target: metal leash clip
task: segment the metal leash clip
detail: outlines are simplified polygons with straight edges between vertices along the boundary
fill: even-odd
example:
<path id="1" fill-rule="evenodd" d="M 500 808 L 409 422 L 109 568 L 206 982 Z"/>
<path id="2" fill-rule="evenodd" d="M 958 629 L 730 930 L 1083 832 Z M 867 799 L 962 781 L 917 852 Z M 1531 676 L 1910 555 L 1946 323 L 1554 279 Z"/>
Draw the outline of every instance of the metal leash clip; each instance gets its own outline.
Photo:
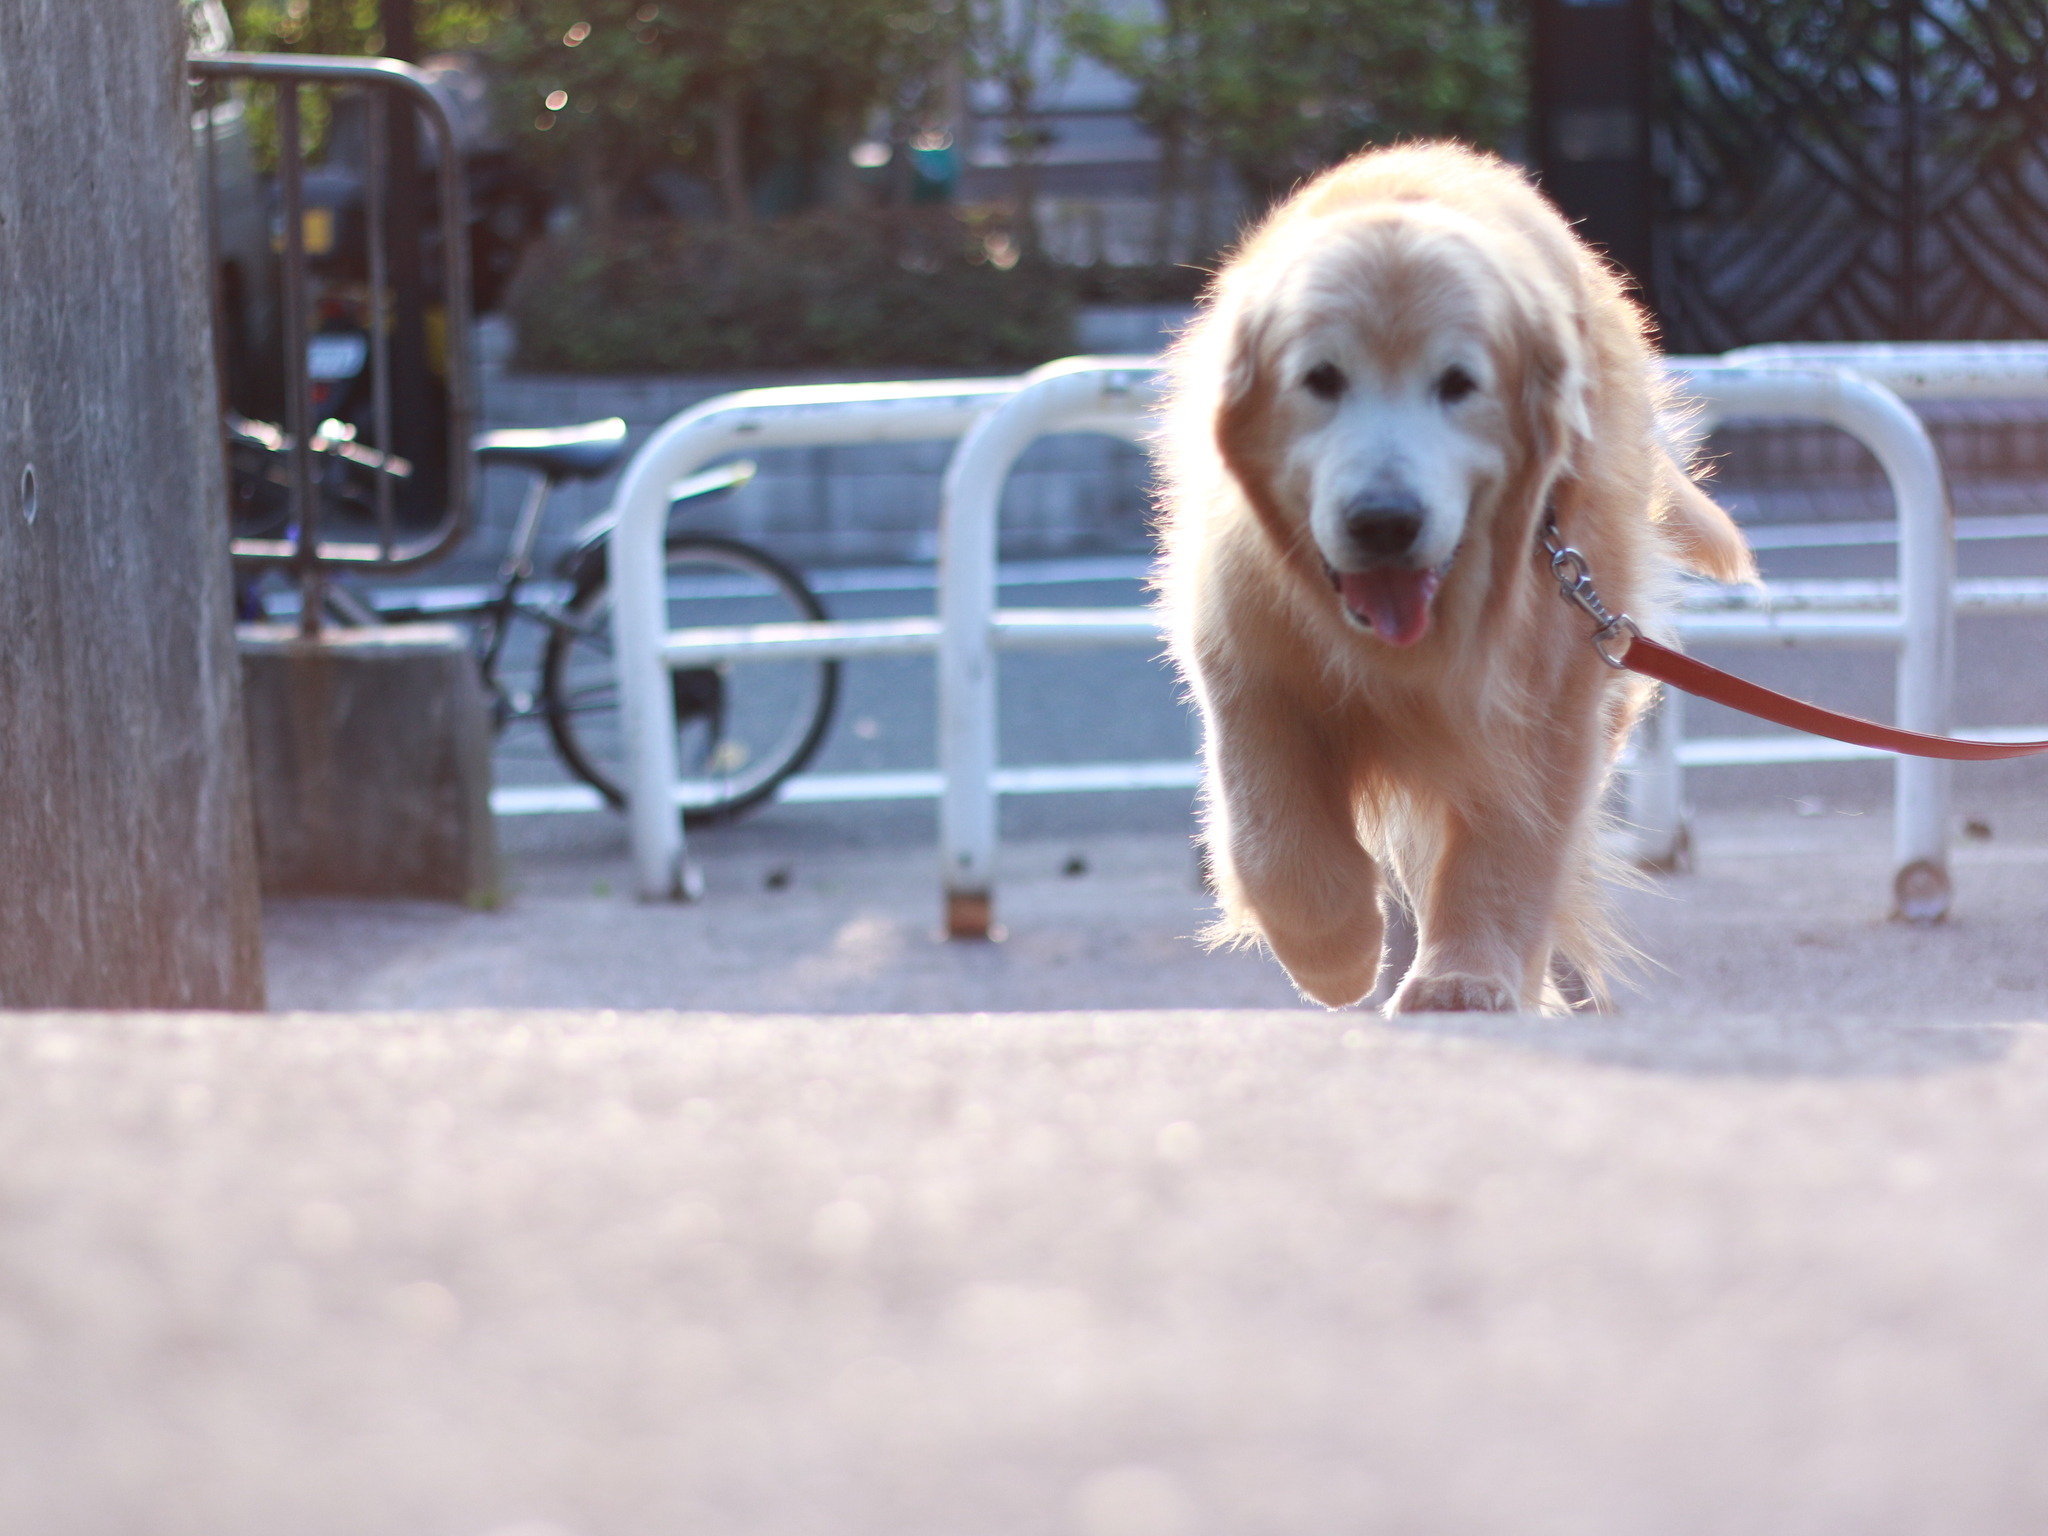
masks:
<path id="1" fill-rule="evenodd" d="M 1594 619 L 1599 626 L 1591 638 L 1594 649 L 1612 669 L 1626 670 L 1625 658 L 1629 644 L 1642 635 L 1638 626 L 1627 614 L 1613 615 L 1606 607 L 1593 583 L 1589 565 L 1582 553 L 1562 542 L 1553 514 L 1546 516 L 1541 537 L 1562 596 Z"/>

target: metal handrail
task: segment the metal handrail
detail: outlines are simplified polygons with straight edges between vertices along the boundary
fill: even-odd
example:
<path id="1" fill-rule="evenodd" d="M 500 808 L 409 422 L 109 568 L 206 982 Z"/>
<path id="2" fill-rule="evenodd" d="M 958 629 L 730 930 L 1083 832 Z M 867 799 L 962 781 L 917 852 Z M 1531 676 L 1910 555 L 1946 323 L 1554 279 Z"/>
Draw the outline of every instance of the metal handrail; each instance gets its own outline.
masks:
<path id="1" fill-rule="evenodd" d="M 224 52 L 188 56 L 187 67 L 195 82 L 264 79 L 279 83 L 280 184 L 284 202 L 283 259 L 286 419 L 290 450 L 289 488 L 296 535 L 293 539 L 234 539 L 231 548 L 236 560 L 293 566 L 310 595 L 301 607 L 310 630 L 319 623 L 318 585 L 329 567 L 397 572 L 429 564 L 457 545 L 472 531 L 475 476 L 470 454 L 474 405 L 470 356 L 470 270 L 467 199 L 454 127 L 424 72 L 395 59 Z M 310 383 L 307 354 L 307 267 L 302 210 L 304 167 L 298 108 L 299 86 L 355 84 L 378 88 L 365 183 L 372 299 L 370 334 L 374 426 L 379 448 L 388 452 L 392 439 L 386 307 L 385 153 L 386 93 L 395 93 L 425 118 L 438 150 L 438 207 L 446 316 L 444 348 L 448 409 L 447 498 L 440 519 L 425 535 L 400 543 L 393 534 L 389 467 L 375 466 L 380 536 L 375 544 L 320 539 L 317 497 L 312 484 Z M 211 112 L 206 115 L 209 150 L 214 130 Z"/>

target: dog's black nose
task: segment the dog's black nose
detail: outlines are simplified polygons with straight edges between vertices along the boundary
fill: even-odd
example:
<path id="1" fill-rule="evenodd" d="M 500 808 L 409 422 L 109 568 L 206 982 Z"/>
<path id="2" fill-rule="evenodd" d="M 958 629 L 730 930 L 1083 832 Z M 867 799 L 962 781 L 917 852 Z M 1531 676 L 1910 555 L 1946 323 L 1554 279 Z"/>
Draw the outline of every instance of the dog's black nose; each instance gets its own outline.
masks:
<path id="1" fill-rule="evenodd" d="M 1345 512 L 1345 532 L 1357 553 L 1368 558 L 1388 559 L 1405 554 L 1414 544 L 1422 529 L 1423 509 L 1418 497 L 1406 492 L 1382 492 L 1359 498 Z"/>

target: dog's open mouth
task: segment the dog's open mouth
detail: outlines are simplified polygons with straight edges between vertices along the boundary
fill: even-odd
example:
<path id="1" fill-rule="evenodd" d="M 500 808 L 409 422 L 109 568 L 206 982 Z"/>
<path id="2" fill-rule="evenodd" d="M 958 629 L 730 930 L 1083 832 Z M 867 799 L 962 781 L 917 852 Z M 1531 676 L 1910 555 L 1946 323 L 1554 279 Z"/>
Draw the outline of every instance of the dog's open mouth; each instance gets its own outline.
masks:
<path id="1" fill-rule="evenodd" d="M 1349 617 L 1387 643 L 1399 647 L 1412 646 L 1423 638 L 1429 623 L 1430 605 L 1441 576 L 1437 569 L 1414 569 L 1389 565 L 1344 573 L 1325 566 L 1331 585 L 1339 595 Z"/>

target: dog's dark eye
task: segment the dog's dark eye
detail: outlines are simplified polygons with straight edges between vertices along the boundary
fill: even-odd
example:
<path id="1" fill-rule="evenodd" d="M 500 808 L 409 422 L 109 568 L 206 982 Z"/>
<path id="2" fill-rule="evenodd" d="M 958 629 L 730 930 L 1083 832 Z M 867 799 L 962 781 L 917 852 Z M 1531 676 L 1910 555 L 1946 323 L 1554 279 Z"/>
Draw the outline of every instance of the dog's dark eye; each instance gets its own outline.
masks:
<path id="1" fill-rule="evenodd" d="M 1456 404 L 1478 390 L 1478 383 L 1469 372 L 1460 366 L 1454 365 L 1445 370 L 1436 382 L 1435 391 L 1438 399 L 1445 404 Z"/>
<path id="2" fill-rule="evenodd" d="M 1345 391 L 1347 381 L 1342 371 L 1332 364 L 1321 363 L 1308 371 L 1303 380 L 1304 384 L 1313 394 L 1325 400 L 1335 400 Z"/>

